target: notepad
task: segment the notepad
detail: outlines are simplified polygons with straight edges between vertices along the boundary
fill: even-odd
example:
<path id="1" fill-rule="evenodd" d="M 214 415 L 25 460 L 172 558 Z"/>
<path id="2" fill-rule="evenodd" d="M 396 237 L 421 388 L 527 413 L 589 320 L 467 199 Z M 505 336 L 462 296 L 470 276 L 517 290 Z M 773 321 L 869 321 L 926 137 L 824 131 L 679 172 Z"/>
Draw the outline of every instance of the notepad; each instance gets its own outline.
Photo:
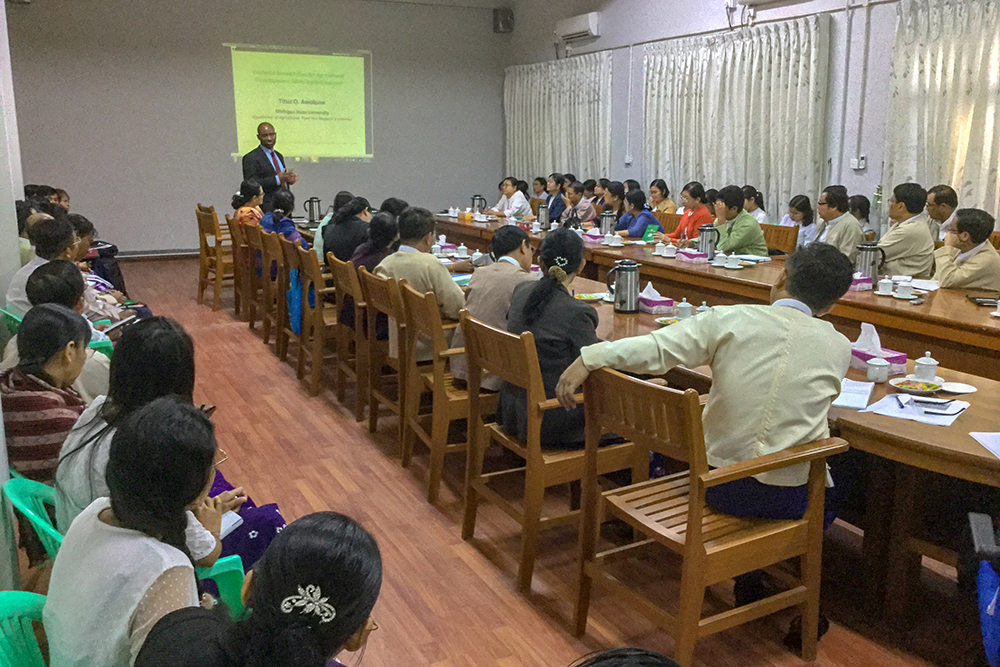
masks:
<path id="1" fill-rule="evenodd" d="M 833 402 L 832 406 L 860 410 L 867 407 L 870 396 L 874 386 L 874 382 L 863 382 L 850 380 L 845 378 L 842 382 L 842 387 L 840 395 Z"/>
<path id="2" fill-rule="evenodd" d="M 243 523 L 243 519 L 236 512 L 228 511 L 222 515 L 221 522 L 220 539 L 224 539 Z"/>
<path id="3" fill-rule="evenodd" d="M 995 456 L 1000 457 L 1000 433 L 982 432 L 970 432 L 970 436 L 972 437 Z"/>

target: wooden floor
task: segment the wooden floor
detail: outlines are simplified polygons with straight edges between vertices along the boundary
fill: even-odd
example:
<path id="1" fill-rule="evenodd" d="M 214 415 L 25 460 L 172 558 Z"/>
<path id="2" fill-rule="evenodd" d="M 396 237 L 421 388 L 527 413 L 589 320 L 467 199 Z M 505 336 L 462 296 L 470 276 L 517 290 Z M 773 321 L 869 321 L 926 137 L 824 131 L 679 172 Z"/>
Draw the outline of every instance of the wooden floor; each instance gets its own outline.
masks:
<path id="1" fill-rule="evenodd" d="M 588 634 L 578 641 L 569 631 L 574 590 L 576 531 L 567 527 L 544 533 L 531 596 L 525 597 L 514 591 L 518 537 L 516 527 L 500 512 L 486 505 L 481 512 L 476 540 L 469 544 L 460 539 L 462 455 L 450 456 L 439 503 L 433 507 L 425 501 L 425 457 L 417 456 L 411 469 L 402 469 L 395 455 L 395 419 L 385 416 L 375 437 L 353 419 L 350 400 L 342 407 L 329 389 L 312 399 L 305 393 L 290 366 L 279 361 L 255 332 L 233 317 L 229 289 L 218 312 L 195 303 L 196 260 L 157 260 L 122 263 L 131 296 L 150 303 L 155 313 L 175 317 L 194 337 L 197 356 L 196 401 L 218 406 L 214 417 L 220 446 L 230 455 L 222 470 L 230 481 L 244 486 L 258 504 L 277 501 L 287 521 L 316 510 L 340 511 L 361 521 L 377 538 L 385 563 L 384 587 L 374 613 L 381 628 L 372 636 L 363 663 L 367 667 L 395 666 L 403 664 L 466 667 L 565 666 L 589 652 L 613 646 L 636 645 L 672 653 L 672 640 L 631 609 L 600 593 L 595 594 Z M 834 623 L 820 644 L 817 664 L 825 666 L 925 665 L 915 652 L 941 665 L 972 666 L 976 650 L 975 623 L 958 623 L 959 608 L 948 600 L 952 582 L 930 576 L 927 598 L 924 612 L 913 630 L 901 633 L 881 624 L 872 625 L 858 609 L 856 584 L 857 536 L 837 526 L 828 535 L 824 569 L 824 610 Z M 789 619 L 788 615 L 764 619 L 701 641 L 696 652 L 697 665 L 803 665 L 781 642 Z M 641 563 L 634 570 L 636 578 L 669 595 L 677 584 L 656 581 L 676 572 L 670 561 Z M 731 586 L 720 588 L 720 596 L 731 598 Z"/>

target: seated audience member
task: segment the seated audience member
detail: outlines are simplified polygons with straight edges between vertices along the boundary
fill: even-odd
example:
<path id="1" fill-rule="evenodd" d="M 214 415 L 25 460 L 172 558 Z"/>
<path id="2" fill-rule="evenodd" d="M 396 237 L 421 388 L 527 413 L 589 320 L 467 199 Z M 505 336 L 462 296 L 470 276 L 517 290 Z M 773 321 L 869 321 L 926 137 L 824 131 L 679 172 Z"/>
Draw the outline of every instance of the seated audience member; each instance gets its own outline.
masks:
<path id="1" fill-rule="evenodd" d="M 84 315 L 93 320 L 109 319 L 113 322 L 141 312 L 140 317 L 149 315 L 148 307 L 140 306 L 125 307 L 126 296 L 111 283 L 91 268 L 99 260 L 94 260 L 89 268 L 85 263 L 90 255 L 91 244 L 96 236 L 96 230 L 90 220 L 80 214 L 67 214 L 66 219 L 73 225 L 77 239 L 75 260 L 83 273 L 86 286 L 84 294 Z M 115 257 L 108 258 L 103 266 L 105 274 L 121 276 Z M 106 340 L 107 336 L 95 330 L 94 340 Z M 125 280 L 121 278 L 122 285 Z"/>
<path id="2" fill-rule="evenodd" d="M 215 612 L 192 606 L 165 615 L 149 632 L 133 667 L 162 667 L 168 665 L 191 667 L 264 667 L 280 665 L 314 667 L 342 665 L 334 658 L 343 651 L 356 652 L 363 649 L 371 632 L 378 628 L 371 616 L 382 582 L 382 560 L 376 540 L 360 524 L 345 516 L 331 512 L 318 512 L 303 517 L 290 524 L 274 541 L 256 567 L 246 574 L 241 595 L 248 613 L 231 623 Z"/>
<path id="3" fill-rule="evenodd" d="M 29 229 L 37 222 L 44 219 L 52 219 L 53 216 L 35 209 L 30 201 L 25 201 L 19 200 L 15 202 L 17 218 L 21 267 L 36 258 L 36 254 L 33 245 L 29 238 Z"/>
<path id="4" fill-rule="evenodd" d="M 574 394 L 591 372 L 606 366 L 630 373 L 662 375 L 677 365 L 693 368 L 710 365 L 713 379 L 702 421 L 709 466 L 721 468 L 829 437 L 827 414 L 831 403 L 838 395 L 851 358 L 851 342 L 821 318 L 851 286 L 854 266 L 840 251 L 826 244 L 814 243 L 789 256 L 784 270 L 771 292 L 771 305 L 716 306 L 710 311 L 647 335 L 585 347 L 559 380 L 556 395 L 564 408 L 578 410 Z M 808 463 L 712 487 L 706 493 L 706 502 L 718 511 L 737 516 L 798 520 L 806 510 Z M 760 574 L 753 573 L 735 578 L 737 605 L 760 597 Z M 746 394 L 749 382 L 763 391 L 749 401 Z"/>
<path id="5" fill-rule="evenodd" d="M 684 211 L 681 215 L 681 219 L 676 229 L 668 234 L 659 233 L 655 234 L 655 240 L 659 242 L 679 244 L 683 241 L 693 241 L 698 238 L 700 226 L 713 223 L 713 217 L 705 203 L 706 192 L 700 182 L 690 182 L 683 187 L 681 194 L 681 200 Z"/>
<path id="6" fill-rule="evenodd" d="M 75 264 L 66 260 L 57 260 L 38 267 L 29 278 L 26 287 L 29 300 L 33 308 L 46 303 L 51 303 L 63 306 L 82 314 L 84 306 L 84 295 L 85 284 L 82 276 Z M 71 386 L 87 404 L 91 403 L 94 399 L 107 393 L 108 389 L 110 361 L 106 355 L 89 348 L 86 352 L 87 358 L 80 374 Z M 18 335 L 14 335 L 4 349 L 0 372 L 18 365 L 20 359 L 17 346 Z M 107 336 L 93 328 L 93 324 L 86 321 L 91 330 L 91 341 L 101 339 L 107 340 Z"/>
<path id="7" fill-rule="evenodd" d="M 593 179 L 588 179 L 583 182 L 583 197 L 588 203 L 595 204 L 595 192 L 597 185 L 597 181 Z"/>
<path id="8" fill-rule="evenodd" d="M 324 227 L 323 236 L 324 253 L 332 252 L 336 258 L 342 261 L 349 261 L 355 250 L 367 239 L 368 227 L 372 217 L 369 203 L 364 197 L 357 197 L 335 212 L 330 222 Z"/>
<path id="9" fill-rule="evenodd" d="M 569 189 L 572 184 L 578 180 L 575 175 L 568 172 L 564 174 L 564 178 L 562 190 L 562 194 L 568 194 Z"/>
<path id="10" fill-rule="evenodd" d="M 54 304 L 42 304 L 29 310 L 22 322 L 17 338 L 18 364 L 0 373 L 0 392 L 9 465 L 26 477 L 40 481 L 48 481 L 53 478 L 58 461 L 58 452 L 67 434 L 87 405 L 72 387 L 86 363 L 90 329 L 83 317 L 69 308 Z"/>
<path id="11" fill-rule="evenodd" d="M 530 205 L 524 194 L 517 188 L 518 180 L 512 177 L 507 177 L 501 184 L 502 197 L 495 208 L 485 212 L 490 213 L 503 217 L 523 218 L 532 214 Z"/>
<path id="12" fill-rule="evenodd" d="M 747 185 L 743 187 L 744 199 L 744 209 L 749 213 L 757 220 L 759 224 L 772 224 L 770 217 L 764 209 L 763 198 L 762 193 L 753 186 Z"/>
<path id="13" fill-rule="evenodd" d="M 747 254 L 761 256 L 769 256 L 763 232 L 758 221 L 743 208 L 744 196 L 743 190 L 738 186 L 730 185 L 719 191 L 715 197 L 716 227 L 721 234 L 715 250 L 731 255 L 740 255 Z"/>
<path id="14" fill-rule="evenodd" d="M 351 263 L 357 268 L 364 268 L 370 272 L 374 272 L 375 268 L 390 254 L 394 251 L 394 247 L 398 239 L 398 227 L 395 216 L 383 211 L 373 215 L 368 228 L 368 239 L 357 248 L 351 258 Z M 353 328 L 355 321 L 354 299 L 349 295 L 344 295 L 342 307 L 339 316 L 339 321 Z M 380 333 L 379 338 L 384 339 L 382 322 L 384 318 L 380 315 L 378 327 Z"/>
<path id="15" fill-rule="evenodd" d="M 649 204 L 653 211 L 663 213 L 673 214 L 677 212 L 677 206 L 670 198 L 670 191 L 663 179 L 656 179 L 650 183 L 649 198 Z"/>
<path id="16" fill-rule="evenodd" d="M 859 244 L 865 241 L 863 229 L 857 219 L 848 211 L 849 201 L 846 188 L 840 185 L 832 185 L 825 188 L 821 193 L 817 203 L 817 212 L 822 221 L 816 231 L 815 236 L 816 241 L 826 243 L 835 247 L 847 256 L 852 263 L 856 261 Z"/>
<path id="17" fill-rule="evenodd" d="M 796 248 L 800 248 L 813 242 L 816 237 L 817 228 L 811 203 L 808 197 L 804 195 L 797 195 L 789 202 L 788 211 L 780 222 L 780 226 L 798 226 L 798 232 Z"/>
<path id="18" fill-rule="evenodd" d="M 572 667 L 680 667 L 675 661 L 657 652 L 639 648 L 624 648 L 610 649 L 586 656 L 577 661 Z"/>
<path id="19" fill-rule="evenodd" d="M 55 202 L 61 207 L 69 214 L 70 208 L 70 198 L 66 190 L 60 188 L 56 188 L 55 191 L 57 198 Z"/>
<path id="20" fill-rule="evenodd" d="M 513 290 L 523 282 L 534 280 L 530 271 L 533 255 L 527 232 L 517 226 L 507 225 L 496 230 L 490 242 L 489 254 L 494 263 L 477 269 L 472 275 L 465 294 L 465 307 L 471 316 L 484 323 L 502 330 L 506 328 Z M 468 377 L 467 358 L 463 355 L 450 358 L 450 371 L 453 378 L 464 384 Z M 502 381 L 493 375 L 483 375 L 480 387 L 487 390 L 499 391 Z M 454 334 L 452 347 L 464 347 L 464 336 L 460 327 Z"/>
<path id="21" fill-rule="evenodd" d="M 637 180 L 631 179 L 626 179 L 623 183 L 625 190 L 626 194 L 631 191 L 641 189 L 640 185 Z"/>
<path id="22" fill-rule="evenodd" d="M 193 507 L 216 535 L 220 529 L 222 508 L 208 496 L 217 450 L 212 424 L 201 410 L 173 396 L 157 399 L 134 413 L 120 425 L 111 442 L 106 474 L 109 497 L 99 497 L 89 504 L 69 527 L 54 565 L 43 615 L 53 665 L 102 665 L 108 667 L 127 667 L 132 664 L 150 630 L 164 614 L 200 603 L 192 558 L 185 536 L 189 513 Z"/>
<path id="23" fill-rule="evenodd" d="M 874 232 L 877 238 L 878 230 L 875 225 L 870 220 L 870 216 L 871 206 L 870 201 L 865 195 L 853 195 L 849 197 L 848 204 L 850 214 L 858 220 L 864 233 Z"/>
<path id="24" fill-rule="evenodd" d="M 993 233 L 995 222 L 994 218 L 984 211 L 977 209 L 960 209 L 955 212 L 954 230 L 948 232 L 943 246 L 934 251 L 935 265 L 935 278 L 942 288 L 1000 291 L 1000 256 L 990 242 L 988 237 Z"/>
<path id="25" fill-rule="evenodd" d="M 553 173 L 548 177 L 547 184 L 547 190 L 549 194 L 547 201 L 548 215 L 550 221 L 559 220 L 566 206 L 562 195 L 565 181 L 565 175 L 558 173 Z"/>
<path id="26" fill-rule="evenodd" d="M 295 204 L 295 199 L 293 194 L 284 187 L 275 192 L 272 202 L 272 210 L 264 214 L 260 221 L 261 228 L 267 232 L 276 232 L 292 242 L 301 241 L 302 247 L 308 249 L 309 245 L 297 229 L 291 217 Z"/>
<path id="27" fill-rule="evenodd" d="M 625 214 L 620 217 L 616 225 L 617 232 L 620 236 L 641 238 L 650 226 L 660 233 L 664 232 L 662 226 L 646 205 L 645 193 L 640 189 L 632 189 L 626 194 L 624 204 Z"/>
<path id="28" fill-rule="evenodd" d="M 235 212 L 233 216 L 234 221 L 242 225 L 258 225 L 263 216 L 261 208 L 264 196 L 263 188 L 255 180 L 246 180 L 241 183 L 239 191 L 233 195 L 231 205 Z"/>
<path id="29" fill-rule="evenodd" d="M 935 185 L 927 192 L 926 209 L 931 236 L 934 241 L 944 241 L 948 233 L 955 230 L 955 214 L 958 207 L 958 197 L 954 189 L 947 185 Z"/>
<path id="30" fill-rule="evenodd" d="M 58 194 L 55 188 L 48 185 L 44 185 L 26 184 L 24 187 L 25 199 L 43 200 L 54 204 L 58 204 Z"/>
<path id="31" fill-rule="evenodd" d="M 611 210 L 615 215 L 615 229 L 617 229 L 619 221 L 626 212 L 625 205 L 625 197 L 626 195 L 623 183 L 612 181 L 607 186 L 604 193 L 604 206 L 602 214 Z"/>
<path id="32" fill-rule="evenodd" d="M 585 264 L 582 239 L 570 229 L 560 228 L 546 235 L 539 249 L 543 277 L 537 281 L 524 282 L 514 289 L 507 319 L 507 331 L 517 335 L 529 330 L 533 333 L 546 397 L 552 398 L 560 375 L 577 357 L 581 348 L 598 342 L 596 331 L 599 319 L 594 307 L 573 298 L 568 288 Z M 569 412 L 554 410 L 545 412 L 541 428 L 541 443 L 544 448 L 582 448 L 584 441 L 584 411 L 582 405 Z M 508 434 L 524 439 L 527 430 L 526 391 L 504 382 L 500 394 L 499 421 Z"/>
<path id="33" fill-rule="evenodd" d="M 507 204 L 508 198 L 504 191 L 505 187 L 504 181 L 501 181 L 498 185 L 498 190 L 499 198 L 498 203 L 496 208 L 501 208 Z M 515 187 L 516 185 L 516 179 L 515 181 Z"/>
<path id="34" fill-rule="evenodd" d="M 898 275 L 906 275 L 918 278 L 930 278 L 933 272 L 935 247 L 928 224 L 922 214 L 926 203 L 927 193 L 920 185 L 913 183 L 905 183 L 895 187 L 889 202 L 889 213 L 890 227 L 886 234 L 879 240 L 878 244 L 885 254 L 884 273 L 891 276 Z"/>
<path id="35" fill-rule="evenodd" d="M 395 197 L 390 197 L 383 200 L 378 212 L 390 213 L 395 220 L 409 205 L 406 201 Z"/>
<path id="36" fill-rule="evenodd" d="M 577 227 L 584 223 L 591 223 L 598 218 L 595 207 L 583 197 L 584 187 L 582 183 L 578 181 L 571 184 L 568 189 L 568 194 L 563 196 L 566 207 L 560 218 L 561 225 Z"/>
<path id="37" fill-rule="evenodd" d="M 605 193 L 608 186 L 610 185 L 611 181 L 605 177 L 597 180 L 594 190 L 594 195 L 595 199 L 592 203 L 596 206 L 603 206 L 605 203 Z"/>
<path id="38" fill-rule="evenodd" d="M 72 224 L 64 217 L 39 220 L 29 229 L 29 236 L 35 249 L 36 257 L 20 268 L 11 279 L 6 295 L 7 309 L 17 314 L 25 314 L 31 307 L 25 289 L 28 278 L 36 268 L 50 261 L 61 259 L 76 261 L 76 249 L 77 239 Z"/>
<path id="39" fill-rule="evenodd" d="M 375 275 L 401 280 L 405 279 L 412 288 L 421 293 L 434 292 L 442 319 L 456 320 L 464 304 L 464 293 L 452 278 L 450 270 L 429 252 L 434 242 L 434 218 L 431 212 L 422 208 L 410 207 L 405 210 L 397 221 L 400 241 L 399 249 L 386 257 L 374 268 Z M 430 359 L 431 350 L 429 341 L 418 340 L 417 359 Z M 395 350 L 398 343 L 390 338 L 390 349 Z"/>
<path id="40" fill-rule="evenodd" d="M 532 181 L 532 193 L 531 198 L 546 201 L 548 197 L 546 186 L 547 183 L 545 178 L 537 177 Z"/>
<path id="41" fill-rule="evenodd" d="M 517 188 L 522 194 L 526 200 L 529 196 L 529 187 L 527 182 L 523 180 L 517 180 Z"/>
<path id="42" fill-rule="evenodd" d="M 335 197 L 333 204 L 329 206 L 326 213 L 317 226 L 314 235 L 313 247 L 321 263 L 325 263 L 326 259 L 323 235 L 326 227 L 330 222 L 337 211 L 355 198 L 349 191 L 339 191 Z"/>

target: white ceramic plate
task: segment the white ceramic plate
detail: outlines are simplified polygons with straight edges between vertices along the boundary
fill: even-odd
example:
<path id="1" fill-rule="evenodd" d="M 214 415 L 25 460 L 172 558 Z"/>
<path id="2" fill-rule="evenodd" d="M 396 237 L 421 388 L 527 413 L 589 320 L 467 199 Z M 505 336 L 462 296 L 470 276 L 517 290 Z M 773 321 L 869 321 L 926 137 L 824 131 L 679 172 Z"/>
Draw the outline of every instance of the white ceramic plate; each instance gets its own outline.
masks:
<path id="1" fill-rule="evenodd" d="M 909 295 L 911 296 L 902 296 L 897 293 L 893 293 L 892 296 L 897 299 L 906 300 L 908 301 L 918 299 L 920 295 L 914 294 Z"/>
<path id="2" fill-rule="evenodd" d="M 897 378 L 899 377 L 889 379 L 889 384 L 901 392 L 921 396 L 929 396 L 935 393 L 941 389 L 941 385 L 934 383 L 925 383 L 934 389 L 929 388 L 925 390 L 921 390 L 904 387 L 899 385 L 905 382 L 911 382 L 912 380 L 905 378 Z"/>
<path id="3" fill-rule="evenodd" d="M 873 291 L 873 294 L 879 296 L 893 296 L 893 292 L 882 292 L 875 290 L 877 291 Z"/>
<path id="4" fill-rule="evenodd" d="M 945 382 L 942 386 L 942 391 L 954 394 L 969 394 L 977 392 L 977 388 L 971 385 L 957 382 Z"/>
<path id="5" fill-rule="evenodd" d="M 596 293 L 576 294 L 575 297 L 578 300 L 586 302 L 597 302 L 605 299 L 608 294 L 607 292 L 603 293 Z"/>
<path id="6" fill-rule="evenodd" d="M 745 267 L 741 265 L 735 266 L 737 267 L 732 267 L 724 265 L 721 265 L 722 267 L 723 268 L 731 270 L 737 270 L 745 268 Z"/>

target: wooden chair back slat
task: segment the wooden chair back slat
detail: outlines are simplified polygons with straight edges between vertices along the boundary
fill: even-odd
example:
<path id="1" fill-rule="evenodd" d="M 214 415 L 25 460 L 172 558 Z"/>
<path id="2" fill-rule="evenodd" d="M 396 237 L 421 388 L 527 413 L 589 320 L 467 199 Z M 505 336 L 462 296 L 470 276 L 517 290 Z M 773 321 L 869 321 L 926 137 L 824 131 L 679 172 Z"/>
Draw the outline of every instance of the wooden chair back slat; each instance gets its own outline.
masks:
<path id="1" fill-rule="evenodd" d="M 278 235 L 282 250 L 286 267 L 288 271 L 295 270 L 301 270 L 301 261 L 296 247 L 301 247 L 301 243 L 297 241 L 293 243 L 282 235 Z"/>
<path id="2" fill-rule="evenodd" d="M 370 309 L 386 315 L 402 325 L 405 315 L 399 288 L 396 280 L 391 278 L 383 278 L 370 273 L 363 267 L 357 271 L 366 303 Z"/>
<path id="3" fill-rule="evenodd" d="M 203 247 L 212 247 L 219 245 L 222 235 L 217 216 L 214 206 L 205 207 L 199 203 L 196 206 L 196 217 L 198 224 L 200 235 L 205 244 Z M 210 236 L 212 239 L 212 243 L 207 243 Z"/>
<path id="4" fill-rule="evenodd" d="M 603 213 L 604 208 L 604 204 L 594 204 L 594 207 L 598 217 Z M 595 224 L 599 224 L 599 221 L 596 221 Z"/>
<path id="5" fill-rule="evenodd" d="M 300 274 L 303 292 L 303 300 L 302 307 L 305 318 L 319 325 L 322 324 L 323 297 L 320 292 L 325 286 L 325 279 L 322 273 L 316 252 L 305 249 L 298 242 L 294 246 L 297 253 L 301 269 Z M 319 322 L 314 322 L 317 317 L 321 318 Z M 308 298 L 311 293 L 313 298 Z"/>
<path id="6" fill-rule="evenodd" d="M 665 233 L 669 234 L 675 231 L 680 222 L 681 218 L 679 214 L 674 213 L 658 212 L 654 211 L 653 215 L 661 224 Z"/>
<path id="7" fill-rule="evenodd" d="M 413 354 L 417 340 L 425 337 L 431 340 L 435 362 L 439 361 L 441 353 L 448 349 L 448 344 L 445 338 L 443 326 L 436 297 L 432 292 L 424 293 L 419 292 L 408 285 L 400 287 L 403 302 L 408 334 L 407 333 L 408 354 Z M 413 356 L 414 362 L 419 361 Z"/>
<path id="8" fill-rule="evenodd" d="M 532 406 L 546 399 L 533 334 L 529 331 L 518 336 L 488 325 L 470 316 L 463 310 L 461 323 L 467 358 L 470 367 L 474 365 L 482 369 L 485 374 L 492 374 L 514 385 L 526 390 L 528 397 L 528 405 Z"/>
<path id="9" fill-rule="evenodd" d="M 356 268 L 351 261 L 342 261 L 336 258 L 332 252 L 328 252 L 326 256 L 327 264 L 331 267 L 338 299 L 342 299 L 344 295 L 351 296 L 356 304 L 364 303 L 364 296 Z"/>
<path id="10" fill-rule="evenodd" d="M 529 199 L 529 203 L 533 215 L 537 216 L 538 212 L 539 206 L 544 200 L 533 197 Z"/>
<path id="11" fill-rule="evenodd" d="M 779 250 L 787 254 L 792 254 L 796 248 L 799 230 L 799 226 L 789 226 L 766 224 L 759 225 L 763 231 L 766 244 L 769 249 Z"/>

